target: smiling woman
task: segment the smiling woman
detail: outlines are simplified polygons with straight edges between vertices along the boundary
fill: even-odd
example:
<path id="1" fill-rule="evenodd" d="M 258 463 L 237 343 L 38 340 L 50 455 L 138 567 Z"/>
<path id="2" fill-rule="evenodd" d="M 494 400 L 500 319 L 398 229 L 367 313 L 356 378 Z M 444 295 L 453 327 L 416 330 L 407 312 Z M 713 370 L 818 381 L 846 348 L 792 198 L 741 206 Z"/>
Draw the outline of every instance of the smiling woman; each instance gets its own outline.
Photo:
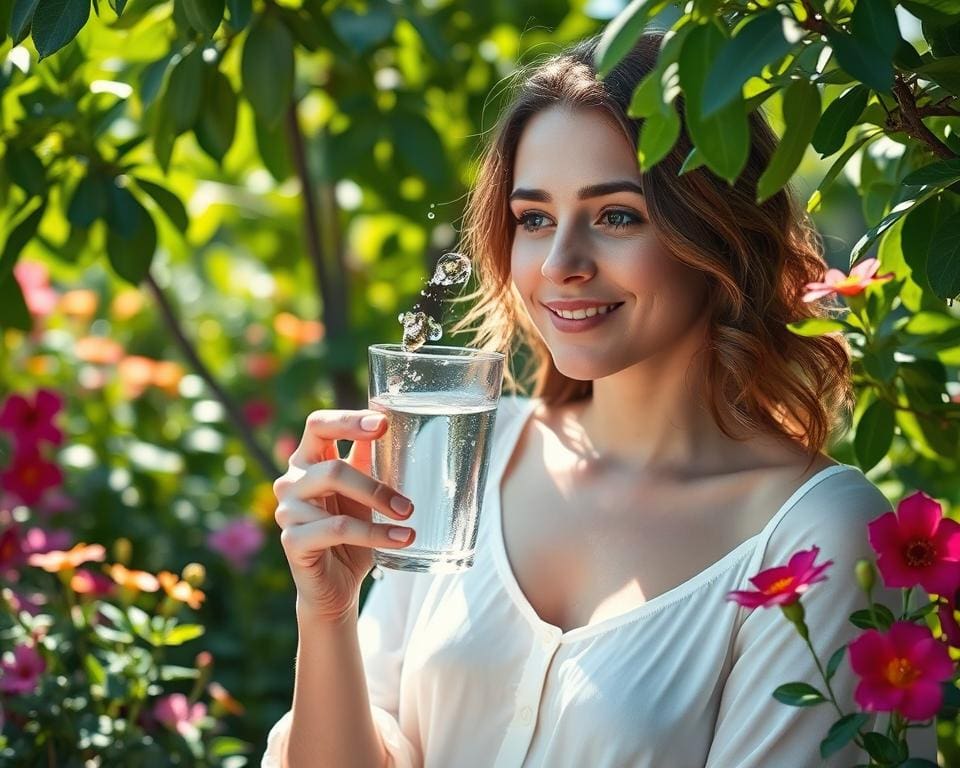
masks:
<path id="1" fill-rule="evenodd" d="M 848 349 L 838 337 L 795 337 L 785 325 L 824 311 L 820 304 L 803 301 L 804 286 L 826 272 L 816 236 L 785 191 L 756 204 L 756 184 L 777 143 L 759 112 L 750 117 L 754 144 L 744 172 L 732 187 L 704 168 L 677 175 L 691 147 L 684 133 L 663 162 L 642 173 L 637 161 L 638 123 L 625 115 L 634 87 L 654 68 L 662 36 L 649 34 L 603 81 L 595 73 L 596 38 L 519 73 L 513 100 L 495 131 L 467 206 L 461 251 L 472 257 L 481 286 L 458 329 L 475 331 L 474 346 L 529 355 L 534 369 L 506 379 L 518 390 L 532 378 L 534 397 L 503 397 L 498 407 L 472 568 L 455 574 L 388 571 L 373 585 L 359 617 L 354 615 L 355 586 L 368 569 L 366 548 L 320 568 L 317 552 L 371 533 L 351 516 L 340 532 L 317 533 L 298 598 L 300 645 L 293 707 L 271 732 L 264 767 L 328 765 L 401 768 L 693 768 L 838 767 L 867 762 L 855 742 L 823 761 L 818 746 L 837 715 L 826 706 L 794 709 L 771 702 L 771 691 L 788 681 L 818 682 L 817 668 L 786 620 L 724 600 L 749 580 L 815 544 L 840 575 L 869 553 L 865 526 L 890 508 L 884 496 L 855 467 L 838 464 L 822 452 L 833 427 L 842 423 L 849 407 Z M 862 597 L 851 579 L 819 582 L 803 602 L 820 651 L 831 651 L 854 637 L 848 618 Z M 296 500 L 281 478 L 278 513 L 289 541 L 334 519 Z M 856 685 L 850 668 L 840 667 L 830 684 L 845 706 Z M 363 512 L 375 500 L 343 483 Z M 876 602 L 891 603 L 900 596 L 877 588 Z M 342 428 L 344 415 L 330 414 L 331 435 Z M 334 618 L 320 621 L 310 596 Z M 930 755 L 932 745 L 916 743 L 911 754 Z M 354 564 L 348 578 L 340 577 L 339 563 Z"/>

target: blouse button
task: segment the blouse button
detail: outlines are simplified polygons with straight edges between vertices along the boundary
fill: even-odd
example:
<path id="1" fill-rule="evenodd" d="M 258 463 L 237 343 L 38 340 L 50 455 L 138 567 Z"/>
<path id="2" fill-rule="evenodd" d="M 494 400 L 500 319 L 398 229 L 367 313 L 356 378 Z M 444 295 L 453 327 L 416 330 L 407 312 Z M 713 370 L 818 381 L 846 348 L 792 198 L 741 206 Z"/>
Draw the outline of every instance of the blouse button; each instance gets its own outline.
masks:
<path id="1" fill-rule="evenodd" d="M 532 709 L 528 706 L 524 706 L 520 711 L 520 718 L 523 723 L 529 723 L 531 719 L 532 715 Z"/>

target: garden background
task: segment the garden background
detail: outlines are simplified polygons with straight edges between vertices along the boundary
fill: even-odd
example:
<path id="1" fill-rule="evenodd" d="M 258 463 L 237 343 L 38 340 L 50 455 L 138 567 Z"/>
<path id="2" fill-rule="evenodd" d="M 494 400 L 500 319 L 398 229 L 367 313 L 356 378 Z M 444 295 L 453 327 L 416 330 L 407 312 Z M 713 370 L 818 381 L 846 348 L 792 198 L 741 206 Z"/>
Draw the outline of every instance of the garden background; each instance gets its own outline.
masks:
<path id="1" fill-rule="evenodd" d="M 632 113 L 646 119 L 638 160 L 649 168 L 677 138 L 676 95 L 686 95 L 696 149 L 685 165 L 734 179 L 743 163 L 745 112 L 762 107 L 784 140 L 759 190 L 768 196 L 789 181 L 819 227 L 829 263 L 845 271 L 856 259 L 874 254 L 895 278 L 849 299 L 838 319 L 796 324 L 796 333 L 844 333 L 854 349 L 858 404 L 849 433 L 830 449 L 834 458 L 861 466 L 892 501 L 920 488 L 955 511 L 960 501 L 960 315 L 952 300 L 960 289 L 960 6 L 951 0 L 801 0 L 776 3 L 696 0 L 681 7 L 663 0 L 441 0 L 344 2 L 321 0 L 0 0 L 0 401 L 8 409 L 0 437 L 0 644 L 6 676 L 0 679 L 0 763 L 15 765 L 244 765 L 258 762 L 267 730 L 290 706 L 296 638 L 293 589 L 274 521 L 273 480 L 282 473 L 310 410 L 365 405 L 367 344 L 401 339 L 397 315 L 416 304 L 439 256 L 456 246 L 461 211 L 482 147 L 517 68 L 604 29 L 603 64 L 611 67 L 647 24 L 676 31 L 657 71 L 636 94 Z M 955 705 L 948 705 L 937 727 L 946 764 L 960 764 Z M 31 637 L 39 651 L 10 654 Z M 442 323 L 448 328 L 458 311 L 447 304 Z"/>

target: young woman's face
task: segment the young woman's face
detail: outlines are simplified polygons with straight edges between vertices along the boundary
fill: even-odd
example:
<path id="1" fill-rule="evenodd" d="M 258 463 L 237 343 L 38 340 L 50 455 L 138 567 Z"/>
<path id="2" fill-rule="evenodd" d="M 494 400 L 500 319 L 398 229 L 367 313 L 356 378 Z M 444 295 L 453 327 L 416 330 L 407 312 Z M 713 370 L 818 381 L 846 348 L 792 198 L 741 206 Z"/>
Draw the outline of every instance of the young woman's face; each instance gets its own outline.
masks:
<path id="1" fill-rule="evenodd" d="M 559 372 L 578 381 L 603 378 L 673 348 L 692 333 L 701 333 L 707 289 L 703 274 L 682 264 L 665 249 L 648 217 L 635 152 L 616 122 L 600 109 L 576 110 L 552 107 L 535 115 L 525 127 L 518 147 L 510 207 L 517 222 L 511 255 L 512 279 Z M 561 308 L 574 302 L 601 305 L 576 314 L 598 312 L 592 318 L 565 320 L 548 307 Z M 603 315 L 609 304 L 617 307 Z M 588 189 L 609 184 L 609 189 Z"/>

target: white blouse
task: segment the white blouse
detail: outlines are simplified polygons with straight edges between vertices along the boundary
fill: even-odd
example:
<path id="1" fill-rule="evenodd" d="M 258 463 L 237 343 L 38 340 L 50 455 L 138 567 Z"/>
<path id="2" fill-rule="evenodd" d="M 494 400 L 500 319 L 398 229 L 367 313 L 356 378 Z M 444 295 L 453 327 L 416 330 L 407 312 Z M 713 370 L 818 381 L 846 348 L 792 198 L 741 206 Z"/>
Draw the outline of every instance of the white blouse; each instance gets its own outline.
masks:
<path id="1" fill-rule="evenodd" d="M 748 610 L 723 599 L 730 589 L 753 589 L 747 579 L 762 569 L 785 563 L 796 550 L 820 546 L 819 560 L 833 559 L 828 581 L 814 585 L 803 599 L 812 639 L 824 664 L 833 651 L 859 634 L 847 616 L 867 604 L 852 575 L 856 559 L 870 556 L 866 524 L 891 508 L 886 499 L 856 467 L 841 464 L 819 471 L 792 494 L 763 529 L 691 579 L 618 616 L 565 632 L 539 617 L 516 583 L 503 543 L 500 503 L 501 478 L 526 420 L 539 402 L 535 399 L 503 397 L 498 411 L 473 567 L 456 575 L 387 571 L 370 589 L 357 626 L 374 719 L 395 768 L 744 768 L 849 766 L 869 761 L 853 742 L 826 762 L 819 757 L 819 744 L 838 715 L 829 703 L 800 709 L 779 703 L 770 696 L 777 685 L 798 680 L 823 688 L 809 650 L 778 608 Z M 278 768 L 290 717 L 289 712 L 271 729 L 261 768 Z M 845 712 L 852 712 L 855 678 L 846 659 L 831 682 Z M 933 759 L 936 753 L 933 728 L 911 731 L 911 755 Z M 899 612 L 899 591 L 876 590 L 875 598 Z"/>

